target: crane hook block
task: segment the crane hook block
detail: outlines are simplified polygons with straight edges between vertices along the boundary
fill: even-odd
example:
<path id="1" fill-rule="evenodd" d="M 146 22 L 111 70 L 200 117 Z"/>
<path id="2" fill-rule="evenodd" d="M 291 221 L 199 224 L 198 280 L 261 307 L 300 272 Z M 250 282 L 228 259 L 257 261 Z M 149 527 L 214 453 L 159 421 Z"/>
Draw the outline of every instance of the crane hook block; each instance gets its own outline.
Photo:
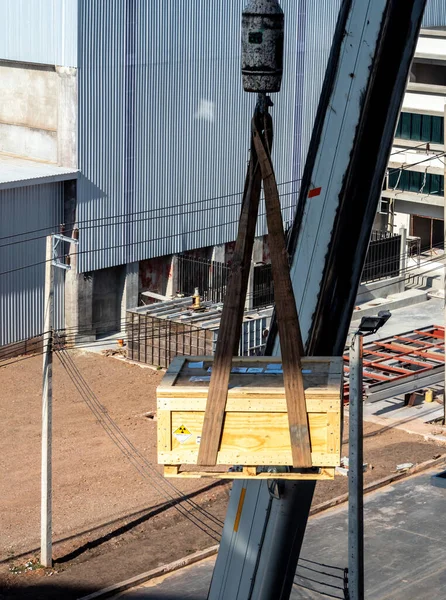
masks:
<path id="1" fill-rule="evenodd" d="M 244 91 L 258 93 L 272 93 L 280 91 L 283 68 L 284 16 L 283 12 L 277 0 L 249 0 L 242 14 L 242 43 L 241 66 Z"/>

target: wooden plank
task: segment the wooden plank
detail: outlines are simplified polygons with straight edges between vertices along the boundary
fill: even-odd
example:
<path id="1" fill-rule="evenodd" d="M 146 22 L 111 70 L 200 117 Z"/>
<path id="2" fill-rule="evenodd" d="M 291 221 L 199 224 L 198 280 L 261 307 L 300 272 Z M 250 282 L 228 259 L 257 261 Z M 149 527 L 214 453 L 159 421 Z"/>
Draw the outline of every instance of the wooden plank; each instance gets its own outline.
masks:
<path id="1" fill-rule="evenodd" d="M 172 450 L 171 439 L 172 439 L 171 428 L 171 417 L 172 413 L 167 410 L 161 410 L 157 409 L 157 442 L 158 452 L 163 451 L 168 451 Z"/>
<path id="2" fill-rule="evenodd" d="M 289 270 L 289 262 L 284 233 L 279 197 L 274 173 L 269 154 L 265 149 L 263 141 L 253 118 L 252 125 L 254 145 L 258 156 L 264 187 L 268 234 L 272 273 L 274 284 L 274 293 L 280 344 L 281 348 L 284 383 L 287 405 L 292 454 L 292 463 L 294 467 L 311 467 L 311 451 L 308 421 L 306 410 L 303 378 L 301 370 L 301 357 L 304 353 L 295 300 Z M 272 134 L 272 120 L 270 115 L 265 115 L 267 135 L 271 140 Z"/>
<path id="3" fill-rule="evenodd" d="M 245 185 L 237 238 L 222 312 L 209 390 L 202 436 L 197 464 L 204 465 L 215 465 L 223 424 L 232 361 L 232 357 L 238 352 L 246 294 L 249 276 L 261 188 L 261 180 L 256 153 L 252 145 Z"/>
<path id="4" fill-rule="evenodd" d="M 217 465 L 226 466 L 231 466 L 235 464 L 242 465 L 253 465 L 254 462 L 259 466 L 271 466 L 271 453 L 257 453 L 254 460 L 253 455 L 248 452 L 242 453 L 238 453 L 232 452 L 219 452 L 217 458 Z M 170 452 L 158 452 L 158 460 L 159 464 L 173 464 L 196 465 L 197 451 L 177 449 Z M 312 452 L 312 462 L 314 467 L 335 467 L 340 465 L 340 458 L 339 453 L 334 454 L 330 454 L 326 452 Z M 290 451 L 285 451 L 274 454 L 274 465 L 283 466 L 290 466 L 292 456 Z"/>
<path id="5" fill-rule="evenodd" d="M 262 398 L 285 398 L 285 391 L 283 386 L 264 386 L 258 387 L 250 386 L 248 382 L 246 387 L 232 384 L 228 392 L 228 398 L 250 399 L 262 402 Z M 207 386 L 190 385 L 192 386 L 179 386 L 174 388 L 170 391 L 165 388 L 158 388 L 157 393 L 158 398 L 174 398 L 178 397 L 189 398 L 197 398 L 202 397 L 207 398 L 208 392 Z M 339 394 L 339 386 L 341 379 L 340 375 L 336 375 L 324 386 L 311 385 L 305 389 L 305 396 L 315 400 L 323 398 L 336 398 Z"/>
<path id="6" fill-rule="evenodd" d="M 174 477 L 178 476 L 179 472 L 179 465 L 164 465 L 164 476 L 167 477 Z"/>
<path id="7" fill-rule="evenodd" d="M 283 393 L 283 397 L 273 397 L 265 398 L 260 401 L 256 398 L 232 397 L 228 396 L 225 412 L 256 412 L 285 413 L 287 410 L 286 401 Z M 173 398 L 169 397 L 165 398 L 158 398 L 158 409 L 173 411 L 181 411 L 204 412 L 206 405 L 206 397 L 178 397 Z M 330 398 L 326 399 L 306 398 L 306 408 L 308 413 L 336 411 L 340 409 L 340 394 L 339 390 L 337 395 L 334 399 Z"/>
<path id="8" fill-rule="evenodd" d="M 339 455 L 339 461 L 340 459 L 340 436 L 341 432 L 340 419 L 340 412 L 327 412 L 327 453 Z"/>
<path id="9" fill-rule="evenodd" d="M 186 361 L 186 358 L 182 356 L 176 356 L 170 364 L 166 373 L 163 378 L 162 383 L 163 383 L 163 387 L 168 388 L 174 386 L 175 383 Z"/>
<path id="10" fill-rule="evenodd" d="M 257 467 L 255 466 L 244 466 L 243 469 L 243 475 L 247 477 L 246 478 L 256 477 L 257 475 Z"/>
<path id="11" fill-rule="evenodd" d="M 246 479 L 269 480 L 273 479 L 290 480 L 334 480 L 335 470 L 334 468 L 324 468 L 318 473 L 298 473 L 294 472 L 286 473 L 272 473 L 262 472 L 255 475 L 248 475 L 243 472 L 224 472 L 224 473 L 212 471 L 184 471 L 176 473 L 172 472 L 165 473 L 165 477 L 192 478 L 234 479 Z"/>
<path id="12" fill-rule="evenodd" d="M 287 413 L 233 413 L 226 414 L 220 448 L 215 464 L 270 465 L 290 465 L 292 458 Z M 181 411 L 177 412 L 160 411 L 161 418 L 171 414 L 170 433 L 171 450 L 166 449 L 167 440 L 159 437 L 158 452 L 158 463 L 163 464 L 197 464 L 200 440 L 204 419 L 204 412 Z M 328 447 L 329 426 L 327 413 L 310 413 L 309 418 L 312 448 L 312 466 L 338 466 L 340 457 L 339 451 L 331 452 Z M 335 426 L 339 428 L 340 415 L 337 419 L 333 417 Z M 164 422 L 161 428 L 166 429 Z"/>
<path id="13" fill-rule="evenodd" d="M 291 450 L 287 413 L 279 413 L 233 412 L 226 414 L 219 452 L 233 452 L 235 456 L 240 453 L 250 453 L 254 460 L 257 453 L 270 453 L 270 464 L 274 464 L 274 454 Z M 205 419 L 205 412 L 172 412 L 172 432 L 185 428 L 190 434 L 186 440 L 182 436 L 179 440 L 172 436 L 172 450 L 182 449 L 186 451 L 191 450 L 198 451 L 200 445 L 196 440 L 201 437 L 201 444 L 203 423 Z M 311 413 L 309 416 L 312 450 L 316 452 L 326 452 L 327 446 L 327 413 Z M 244 464 L 256 464 L 256 462 L 244 462 Z"/>

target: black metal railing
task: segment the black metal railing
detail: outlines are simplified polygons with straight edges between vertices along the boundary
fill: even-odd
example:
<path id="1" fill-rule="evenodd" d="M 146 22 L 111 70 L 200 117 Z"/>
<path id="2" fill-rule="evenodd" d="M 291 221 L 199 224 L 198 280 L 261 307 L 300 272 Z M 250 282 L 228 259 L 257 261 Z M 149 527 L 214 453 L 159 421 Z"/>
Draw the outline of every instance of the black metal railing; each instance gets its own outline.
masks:
<path id="1" fill-rule="evenodd" d="M 185 295 L 192 295 L 197 287 L 201 296 L 204 301 L 223 302 L 226 291 L 227 281 L 229 274 L 229 267 L 223 263 L 206 259 L 192 258 L 182 255 L 178 255 L 178 291 Z"/>
<path id="2" fill-rule="evenodd" d="M 397 234 L 393 234 L 389 232 L 372 231 L 370 242 L 362 274 L 361 283 L 369 283 L 398 275 L 400 270 L 401 244 L 401 236 Z"/>
<path id="3" fill-rule="evenodd" d="M 270 264 L 263 264 L 254 266 L 253 296 L 253 300 L 252 304 L 253 308 L 258 308 L 270 305 L 274 303 L 274 289 L 272 277 L 271 266 Z"/>
<path id="4" fill-rule="evenodd" d="M 178 255 L 178 291 L 185 295 L 192 295 L 197 287 L 203 300 L 215 302 L 223 302 L 225 297 L 230 268 L 224 263 L 203 259 L 191 258 L 184 255 Z M 253 293 L 252 305 L 255 309 L 274 304 L 274 292 L 271 271 L 271 265 L 267 264 L 254 266 L 254 278 L 252 291 L 247 293 Z"/>

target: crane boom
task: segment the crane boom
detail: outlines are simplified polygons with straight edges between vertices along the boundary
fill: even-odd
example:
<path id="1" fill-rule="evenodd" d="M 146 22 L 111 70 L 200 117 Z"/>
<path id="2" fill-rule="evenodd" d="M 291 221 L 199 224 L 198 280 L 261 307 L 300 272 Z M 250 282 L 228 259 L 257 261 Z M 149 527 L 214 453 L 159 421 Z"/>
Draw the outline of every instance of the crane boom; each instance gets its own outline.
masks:
<path id="1" fill-rule="evenodd" d="M 291 273 L 303 338 L 308 354 L 331 356 L 342 353 L 344 346 L 398 116 L 425 6 L 426 0 L 343 0 L 340 10 L 301 187 L 298 206 L 290 239 Z M 280 487 L 257 481 L 235 481 L 233 487 L 219 551 L 208 596 L 208 600 L 284 600 L 289 598 L 311 504 L 315 482 L 288 482 Z M 278 354 L 276 327 L 273 320 L 266 354 Z"/>

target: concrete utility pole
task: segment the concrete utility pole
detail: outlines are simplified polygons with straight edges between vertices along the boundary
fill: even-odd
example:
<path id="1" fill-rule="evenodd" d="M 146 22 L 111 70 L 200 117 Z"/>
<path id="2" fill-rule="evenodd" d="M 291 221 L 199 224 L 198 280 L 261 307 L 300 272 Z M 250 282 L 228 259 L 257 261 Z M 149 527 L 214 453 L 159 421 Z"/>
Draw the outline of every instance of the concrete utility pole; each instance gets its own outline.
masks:
<path id="1" fill-rule="evenodd" d="M 54 273 L 52 261 L 53 255 L 53 239 L 50 234 L 46 240 L 45 284 L 44 307 L 43 368 L 42 403 L 42 441 L 41 494 L 41 564 L 46 567 L 52 567 L 52 362 L 54 294 Z"/>
<path id="2" fill-rule="evenodd" d="M 349 492 L 348 515 L 348 572 L 349 594 L 350 600 L 364 600 L 364 538 L 363 503 L 363 334 L 359 331 L 353 335 L 350 351 L 349 371 Z"/>

